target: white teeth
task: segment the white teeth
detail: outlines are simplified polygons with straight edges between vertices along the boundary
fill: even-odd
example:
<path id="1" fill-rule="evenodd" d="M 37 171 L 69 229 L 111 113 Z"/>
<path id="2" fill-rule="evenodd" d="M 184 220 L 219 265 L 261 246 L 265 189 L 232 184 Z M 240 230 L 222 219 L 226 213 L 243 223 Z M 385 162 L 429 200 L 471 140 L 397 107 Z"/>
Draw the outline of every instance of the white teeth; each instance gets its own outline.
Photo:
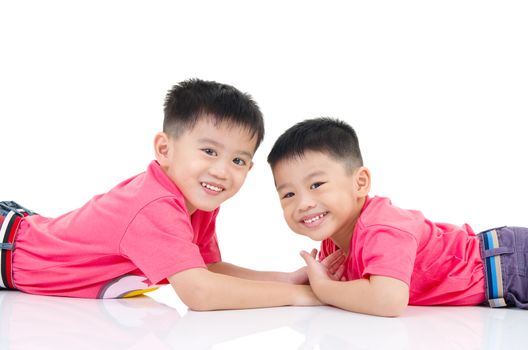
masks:
<path id="1" fill-rule="evenodd" d="M 321 213 L 323 214 L 320 214 L 316 216 L 306 220 L 303 221 L 308 224 L 316 221 L 320 219 L 326 215 L 326 213 Z"/>
<path id="2" fill-rule="evenodd" d="M 224 190 L 223 189 L 206 183 L 204 182 L 202 182 L 201 185 L 206 188 L 212 190 L 216 192 L 220 192 Z"/>

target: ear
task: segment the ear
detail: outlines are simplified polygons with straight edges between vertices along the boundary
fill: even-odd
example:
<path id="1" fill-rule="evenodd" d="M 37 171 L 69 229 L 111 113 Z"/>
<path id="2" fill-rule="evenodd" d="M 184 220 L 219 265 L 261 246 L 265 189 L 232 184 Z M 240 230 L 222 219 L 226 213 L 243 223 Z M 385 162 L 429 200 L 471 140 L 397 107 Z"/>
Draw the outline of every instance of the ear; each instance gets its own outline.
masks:
<path id="1" fill-rule="evenodd" d="M 371 177 L 369 169 L 365 167 L 361 167 L 357 169 L 354 175 L 354 187 L 359 197 L 365 197 L 369 194 L 371 186 Z"/>
<path id="2" fill-rule="evenodd" d="M 169 143 L 169 138 L 167 134 L 163 132 L 156 133 L 154 140 L 154 145 L 155 155 L 158 162 L 161 166 L 165 166 L 167 164 L 169 157 L 170 144 Z"/>

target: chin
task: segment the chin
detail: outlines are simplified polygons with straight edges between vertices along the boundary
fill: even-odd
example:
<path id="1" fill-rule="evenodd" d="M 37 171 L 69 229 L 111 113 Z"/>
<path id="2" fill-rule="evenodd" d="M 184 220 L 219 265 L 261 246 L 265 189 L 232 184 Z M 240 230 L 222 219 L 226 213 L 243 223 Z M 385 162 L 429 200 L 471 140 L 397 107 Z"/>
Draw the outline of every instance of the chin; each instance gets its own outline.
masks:
<path id="1" fill-rule="evenodd" d="M 207 212 L 213 211 L 219 207 L 219 204 L 216 204 L 205 201 L 205 202 L 202 201 L 201 203 L 199 202 L 192 203 L 193 207 L 197 209 L 195 210 L 199 210 Z"/>
<path id="2" fill-rule="evenodd" d="M 324 233 L 312 232 L 312 233 L 308 235 L 312 240 L 320 242 L 327 239 L 330 239 L 332 235 L 330 234 Z"/>
<path id="3" fill-rule="evenodd" d="M 309 232 L 297 231 L 293 230 L 298 234 L 307 237 L 314 241 L 318 241 L 319 242 L 324 240 L 330 237 L 330 236 L 327 237 L 326 235 L 318 234 L 313 232 Z"/>
<path id="4" fill-rule="evenodd" d="M 209 212 L 211 212 L 217 209 L 220 206 L 213 206 L 207 205 L 209 206 L 200 206 L 196 208 L 202 211 Z"/>
<path id="5" fill-rule="evenodd" d="M 315 236 L 310 236 L 310 238 L 314 241 L 320 242 L 328 238 L 330 237 L 321 237 L 317 236 L 313 237 Z"/>

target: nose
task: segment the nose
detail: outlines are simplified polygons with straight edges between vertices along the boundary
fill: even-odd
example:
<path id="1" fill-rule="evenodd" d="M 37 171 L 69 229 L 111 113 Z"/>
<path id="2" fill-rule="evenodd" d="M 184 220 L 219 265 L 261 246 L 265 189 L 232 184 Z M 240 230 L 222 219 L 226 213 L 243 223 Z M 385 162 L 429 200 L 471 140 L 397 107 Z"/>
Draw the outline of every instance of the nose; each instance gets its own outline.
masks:
<path id="1" fill-rule="evenodd" d="M 316 206 L 316 204 L 312 197 L 307 194 L 301 194 L 299 203 L 297 207 L 298 211 L 302 213 L 312 209 Z"/>
<path id="2" fill-rule="evenodd" d="M 226 179 L 227 175 L 227 166 L 224 161 L 220 160 L 219 160 L 215 162 L 209 167 L 209 174 L 216 178 L 221 179 Z"/>

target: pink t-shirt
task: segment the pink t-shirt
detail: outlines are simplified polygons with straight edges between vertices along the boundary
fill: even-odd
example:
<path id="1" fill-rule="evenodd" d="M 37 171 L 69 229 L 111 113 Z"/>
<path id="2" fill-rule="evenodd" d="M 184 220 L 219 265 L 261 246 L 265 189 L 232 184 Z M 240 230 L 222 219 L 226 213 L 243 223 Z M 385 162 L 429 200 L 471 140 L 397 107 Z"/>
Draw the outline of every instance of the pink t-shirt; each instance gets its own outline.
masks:
<path id="1" fill-rule="evenodd" d="M 166 176 L 157 162 L 153 160 L 146 171 L 119 184 L 107 193 L 96 196 L 82 207 L 54 219 L 36 215 L 25 218 L 21 223 L 16 240 L 16 248 L 13 255 L 13 276 L 16 287 L 26 293 L 89 298 L 110 298 L 134 296 L 156 288 L 156 283 L 166 284 L 169 276 L 186 269 L 201 267 L 221 260 L 215 230 L 215 221 L 218 209 L 212 212 L 197 211 L 189 218 L 183 195 L 173 182 Z"/>
<path id="2" fill-rule="evenodd" d="M 349 280 L 367 278 L 372 275 L 386 276 L 401 280 L 410 286 L 409 305 L 477 305 L 485 301 L 485 287 L 483 263 L 481 258 L 478 238 L 467 223 L 461 227 L 449 224 L 430 222 L 418 211 L 401 209 L 392 205 L 389 199 L 380 197 L 368 198 L 354 229 L 349 254 L 345 262 L 346 268 L 345 277 Z M 332 240 L 323 240 L 321 247 L 321 259 L 337 249 Z"/>

